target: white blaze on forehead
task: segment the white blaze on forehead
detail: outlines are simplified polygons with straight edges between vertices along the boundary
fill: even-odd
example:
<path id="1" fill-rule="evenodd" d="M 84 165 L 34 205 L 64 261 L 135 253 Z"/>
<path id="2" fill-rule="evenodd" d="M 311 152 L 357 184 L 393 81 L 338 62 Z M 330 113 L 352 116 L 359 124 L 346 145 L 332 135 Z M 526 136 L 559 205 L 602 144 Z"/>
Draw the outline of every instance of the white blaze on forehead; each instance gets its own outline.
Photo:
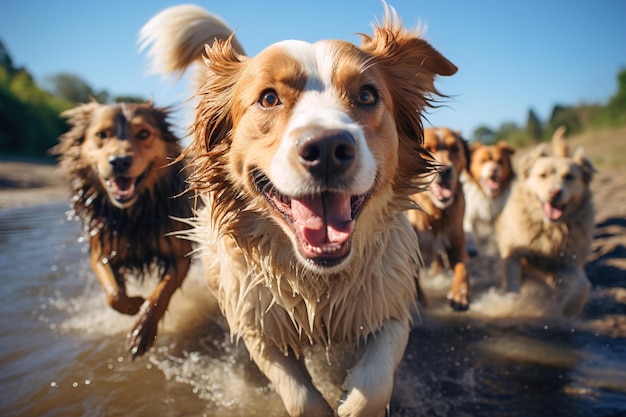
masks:
<path id="1" fill-rule="evenodd" d="M 275 154 L 270 175 L 275 186 L 284 193 L 290 195 L 307 194 L 312 191 L 307 189 L 310 185 L 308 175 L 302 168 L 297 157 L 296 144 L 299 135 L 308 130 L 344 130 L 354 137 L 357 149 L 354 174 L 351 179 L 352 183 L 348 191 L 354 194 L 361 194 L 369 191 L 375 181 L 376 169 L 376 162 L 367 145 L 361 123 L 353 118 L 341 97 L 343 93 L 339 91 L 333 83 L 333 76 L 336 60 L 341 58 L 331 41 L 323 41 L 313 44 L 301 41 L 289 40 L 273 45 L 281 48 L 298 62 L 307 78 L 305 87 L 292 111 L 289 122 L 283 135 L 279 148 Z"/>
<path id="2" fill-rule="evenodd" d="M 442 129 L 437 129 L 435 132 L 438 139 L 439 145 L 439 146 L 443 146 L 446 133 L 446 131 Z"/>

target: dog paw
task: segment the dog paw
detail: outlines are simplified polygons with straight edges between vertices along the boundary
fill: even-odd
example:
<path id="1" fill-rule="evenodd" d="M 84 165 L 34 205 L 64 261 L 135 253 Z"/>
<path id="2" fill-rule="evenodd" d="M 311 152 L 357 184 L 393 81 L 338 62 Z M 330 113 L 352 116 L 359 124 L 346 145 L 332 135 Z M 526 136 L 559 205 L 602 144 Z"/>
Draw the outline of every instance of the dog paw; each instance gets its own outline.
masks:
<path id="1" fill-rule="evenodd" d="M 133 359 L 137 357 L 141 356 L 151 348 L 156 338 L 157 332 L 158 320 L 153 313 L 152 304 L 148 299 L 143 305 L 141 309 L 141 313 L 131 332 L 127 336 L 126 348 L 130 353 Z"/>
<path id="2" fill-rule="evenodd" d="M 453 310 L 458 312 L 465 311 L 469 309 L 469 299 L 465 296 L 461 294 L 454 295 L 450 293 L 447 297 L 451 306 Z"/>
<path id="3" fill-rule="evenodd" d="M 138 313 L 145 300 L 141 297 L 127 297 L 124 293 L 120 292 L 116 292 L 108 297 L 108 302 L 111 307 L 120 313 L 130 315 L 134 315 Z"/>

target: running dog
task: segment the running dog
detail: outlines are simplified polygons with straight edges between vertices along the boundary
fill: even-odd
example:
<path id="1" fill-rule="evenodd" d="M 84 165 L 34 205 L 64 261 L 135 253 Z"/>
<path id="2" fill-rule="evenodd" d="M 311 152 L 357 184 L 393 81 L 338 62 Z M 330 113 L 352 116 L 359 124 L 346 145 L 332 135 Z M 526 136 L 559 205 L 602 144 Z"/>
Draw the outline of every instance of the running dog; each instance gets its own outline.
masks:
<path id="1" fill-rule="evenodd" d="M 207 204 L 196 216 L 190 238 L 198 243 L 208 285 L 212 289 L 235 337 L 242 338 L 253 360 L 272 383 L 290 416 L 383 416 L 391 398 L 395 371 L 405 352 L 411 324 L 411 313 L 416 303 L 420 258 L 418 240 L 404 213 L 417 186 L 415 177 L 428 174 L 432 169 L 421 145 L 423 134 L 421 112 L 438 93 L 433 84 L 437 75 L 453 75 L 457 68 L 414 31 L 403 28 L 394 10 L 387 7 L 383 22 L 375 25 L 373 36 L 363 35 L 361 47 L 338 39 L 311 43 L 293 40 L 277 42 L 253 57 L 244 56 L 233 35 L 224 41 L 220 34 L 231 31 L 203 9 L 193 6 L 178 6 L 159 13 L 142 30 L 141 39 L 163 71 L 182 71 L 204 52 L 205 79 L 197 94 L 198 106 L 189 151 L 197 155 L 192 163 L 191 186 Z M 324 390 L 303 359 L 307 352 L 315 364 L 327 366 L 326 374 L 337 374 L 335 390 Z"/>
<path id="2" fill-rule="evenodd" d="M 406 212 L 408 217 L 419 236 L 421 249 L 426 266 L 431 265 L 434 273 L 443 272 L 447 266 L 454 272 L 448 299 L 453 309 L 459 311 L 466 310 L 469 306 L 469 288 L 467 266 L 466 238 L 463 228 L 463 218 L 465 207 L 465 201 L 460 178 L 462 172 L 466 171 L 469 157 L 467 144 L 459 132 L 444 127 L 424 129 L 424 146 L 438 167 L 427 191 L 414 194 L 412 198 L 420 208 Z"/>
<path id="3" fill-rule="evenodd" d="M 464 228 L 466 236 L 468 253 L 473 257 L 479 254 L 488 255 L 494 255 L 496 251 L 495 234 L 495 223 L 509 197 L 512 184 L 515 178 L 512 159 L 515 152 L 513 147 L 502 141 L 494 145 L 488 145 L 478 142 L 470 144 L 470 156 L 469 169 L 461 176 L 466 204 L 464 218 Z"/>
<path id="4" fill-rule="evenodd" d="M 532 277 L 538 278 L 549 285 L 564 315 L 576 315 L 582 310 L 587 300 L 591 285 L 584 271 L 585 260 L 590 252 L 594 227 L 594 213 L 590 184 L 595 169 L 581 147 L 570 157 L 564 137 L 564 129 L 560 128 L 555 133 L 552 139 L 553 154 L 549 155 L 545 144 L 541 144 L 520 161 L 520 176 L 497 222 L 498 249 L 504 264 L 504 285 L 510 291 L 518 291 L 525 280 Z"/>
<path id="5" fill-rule="evenodd" d="M 89 244 L 91 266 L 105 292 L 109 305 L 120 313 L 140 316 L 127 338 L 127 347 L 134 358 L 141 355 L 151 347 L 157 335 L 158 322 L 164 314 L 171 297 L 182 283 L 190 267 L 191 242 L 172 235 L 189 227 L 172 218 L 188 218 L 192 213 L 192 200 L 185 194 L 186 178 L 183 161 L 172 163 L 180 156 L 181 148 L 167 120 L 168 109 L 154 107 L 152 103 L 133 104 L 129 103 L 105 104 L 90 102 L 66 111 L 61 115 L 68 119 L 71 129 L 60 138 L 60 143 L 51 151 L 59 156 L 61 167 L 71 186 L 71 203 L 76 216 L 82 221 Z M 126 293 L 126 279 L 130 274 L 141 278 L 155 268 L 160 274 L 160 281 L 148 299 Z"/>

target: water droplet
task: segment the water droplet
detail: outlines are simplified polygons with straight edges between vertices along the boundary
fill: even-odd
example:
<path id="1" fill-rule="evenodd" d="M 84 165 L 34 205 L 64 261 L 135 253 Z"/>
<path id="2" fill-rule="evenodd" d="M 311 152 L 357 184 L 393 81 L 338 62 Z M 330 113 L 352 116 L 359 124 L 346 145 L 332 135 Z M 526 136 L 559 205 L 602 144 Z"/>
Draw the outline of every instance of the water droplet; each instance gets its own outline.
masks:
<path id="1" fill-rule="evenodd" d="M 84 382 L 85 385 L 90 385 L 91 381 L 90 379 L 86 379 Z"/>
<path id="2" fill-rule="evenodd" d="M 53 381 L 53 382 L 50 383 L 50 386 L 54 388 L 55 387 L 57 387 L 57 383 Z"/>
<path id="3" fill-rule="evenodd" d="M 78 383 L 77 382 L 73 382 L 72 385 L 72 387 L 76 388 L 78 385 Z"/>
<path id="4" fill-rule="evenodd" d="M 108 258 L 105 257 L 101 259 L 101 263 L 106 265 L 106 263 L 107 265 L 109 261 Z"/>

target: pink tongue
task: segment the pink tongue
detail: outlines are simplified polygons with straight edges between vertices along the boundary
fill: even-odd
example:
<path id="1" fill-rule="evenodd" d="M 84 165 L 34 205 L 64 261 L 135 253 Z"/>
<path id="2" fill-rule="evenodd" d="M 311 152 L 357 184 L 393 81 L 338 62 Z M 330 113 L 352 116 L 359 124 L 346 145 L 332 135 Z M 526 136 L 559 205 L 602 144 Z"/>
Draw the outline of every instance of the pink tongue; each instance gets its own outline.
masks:
<path id="1" fill-rule="evenodd" d="M 323 193 L 322 196 L 310 197 L 292 198 L 291 203 L 291 210 L 295 226 L 299 229 L 302 236 L 309 245 L 316 247 L 320 247 L 327 243 L 342 244 L 348 239 L 354 227 L 354 222 L 351 216 L 351 208 L 350 195 L 343 193 Z"/>
<path id="2" fill-rule="evenodd" d="M 556 221 L 560 219 L 561 218 L 563 214 L 563 210 L 555 207 L 548 203 L 543 203 L 543 205 L 542 205 L 544 213 L 548 219 L 552 221 Z"/>
<path id="3" fill-rule="evenodd" d="M 435 183 L 431 183 L 430 188 L 431 191 L 435 197 L 439 200 L 445 200 L 451 198 L 452 194 L 452 192 L 449 188 L 445 188 L 440 185 L 441 184 Z"/>
<path id="4" fill-rule="evenodd" d="M 488 179 L 486 182 L 487 187 L 492 191 L 497 191 L 499 188 L 499 186 L 498 182 L 492 179 Z"/>
<path id="5" fill-rule="evenodd" d="M 132 196 L 134 189 L 134 179 L 121 177 L 117 177 L 111 180 L 111 188 L 116 195 L 123 197 Z"/>

